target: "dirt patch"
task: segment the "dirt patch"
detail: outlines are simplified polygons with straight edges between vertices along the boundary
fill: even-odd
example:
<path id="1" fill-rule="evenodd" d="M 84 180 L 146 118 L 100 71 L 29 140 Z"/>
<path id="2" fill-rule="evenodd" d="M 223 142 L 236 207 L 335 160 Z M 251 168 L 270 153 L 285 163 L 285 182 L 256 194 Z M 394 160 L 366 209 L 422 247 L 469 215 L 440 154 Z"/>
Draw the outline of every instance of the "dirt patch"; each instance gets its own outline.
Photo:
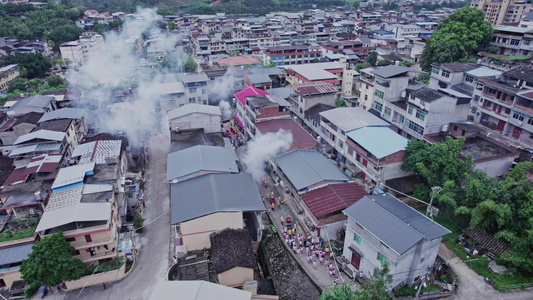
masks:
<path id="1" fill-rule="evenodd" d="M 321 293 L 317 286 L 312 281 L 287 251 L 278 235 L 274 235 L 265 239 L 262 244 L 262 249 L 266 254 L 269 272 L 272 277 L 277 292 L 280 299 L 318 299 Z"/>

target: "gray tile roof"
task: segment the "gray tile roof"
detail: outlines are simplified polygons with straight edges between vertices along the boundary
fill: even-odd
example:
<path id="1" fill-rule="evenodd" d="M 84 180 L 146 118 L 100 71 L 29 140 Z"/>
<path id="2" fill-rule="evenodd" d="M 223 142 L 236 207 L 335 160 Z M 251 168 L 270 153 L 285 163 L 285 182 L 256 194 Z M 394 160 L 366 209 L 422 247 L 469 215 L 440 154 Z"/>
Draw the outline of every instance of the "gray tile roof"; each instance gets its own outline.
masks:
<path id="1" fill-rule="evenodd" d="M 167 157 L 167 180 L 170 181 L 176 179 L 182 180 L 193 177 L 196 174 L 203 172 L 209 172 L 238 173 L 239 170 L 235 160 L 238 160 L 234 151 L 232 148 L 221 147 L 213 146 L 199 145 L 171 153 Z"/>
<path id="2" fill-rule="evenodd" d="M 85 109 L 71 108 L 63 108 L 61 109 L 60 109 L 45 113 L 40 119 L 38 122 L 40 123 L 52 120 L 63 119 L 81 119 L 84 117 L 85 113 Z"/>
<path id="3" fill-rule="evenodd" d="M 355 221 L 400 255 L 405 253 L 422 239 L 431 240 L 441 237 L 450 233 L 450 231 L 420 213 L 389 194 L 367 195 L 343 211 L 349 217 Z"/>
<path id="4" fill-rule="evenodd" d="M 263 203 L 256 185 L 251 174 L 245 173 L 238 174 L 211 174 L 176 183 L 171 185 L 171 224 L 177 224 L 211 214 L 218 212 L 230 212 L 265 211 Z"/>
<path id="5" fill-rule="evenodd" d="M 344 107 L 342 108 L 337 108 L 321 112 L 319 114 L 327 119 L 335 125 L 342 130 L 346 132 L 367 126 L 388 126 L 389 123 L 367 111 L 360 107 Z"/>
<path id="6" fill-rule="evenodd" d="M 347 182 L 348 180 L 343 173 L 338 170 L 329 160 L 317 151 L 309 150 L 295 150 L 275 158 L 276 163 L 296 189 L 300 190 L 321 182 L 326 180 L 330 181 Z"/>
<path id="7" fill-rule="evenodd" d="M 444 93 L 437 91 L 427 87 L 424 87 L 417 90 L 415 90 L 409 91 L 409 94 L 423 101 L 428 102 L 432 102 L 446 96 Z"/>

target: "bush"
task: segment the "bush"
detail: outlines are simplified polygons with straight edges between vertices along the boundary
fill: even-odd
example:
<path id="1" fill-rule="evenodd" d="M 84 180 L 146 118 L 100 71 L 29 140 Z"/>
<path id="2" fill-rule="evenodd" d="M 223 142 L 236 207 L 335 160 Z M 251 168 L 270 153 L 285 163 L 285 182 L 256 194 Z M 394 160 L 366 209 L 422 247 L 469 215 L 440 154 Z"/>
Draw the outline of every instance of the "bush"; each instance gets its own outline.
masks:
<path id="1" fill-rule="evenodd" d="M 137 215 L 134 220 L 134 227 L 137 232 L 142 233 L 143 233 L 143 229 L 144 219 L 139 215 Z"/>
<path id="2" fill-rule="evenodd" d="M 413 287 L 405 286 L 394 292 L 395 297 L 405 297 L 414 296 L 416 289 Z"/>

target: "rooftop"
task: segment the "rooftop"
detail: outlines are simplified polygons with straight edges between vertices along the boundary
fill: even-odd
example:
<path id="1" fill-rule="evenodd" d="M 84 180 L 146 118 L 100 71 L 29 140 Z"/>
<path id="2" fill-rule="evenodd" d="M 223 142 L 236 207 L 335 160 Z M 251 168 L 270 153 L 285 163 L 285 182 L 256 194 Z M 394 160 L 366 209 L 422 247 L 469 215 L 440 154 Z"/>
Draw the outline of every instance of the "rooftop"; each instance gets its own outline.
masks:
<path id="1" fill-rule="evenodd" d="M 239 174 L 210 174 L 203 176 L 194 178 L 171 185 L 171 224 L 177 224 L 218 212 L 235 212 L 258 211 L 264 211 L 264 206 L 256 185 L 250 173 L 241 173 Z"/>
<path id="2" fill-rule="evenodd" d="M 2 185 L 3 186 L 25 182 L 28 177 L 32 174 L 37 173 L 51 173 L 55 172 L 59 165 L 63 156 L 59 154 L 55 154 L 47 155 L 49 154 L 44 154 L 32 158 L 29 164 L 23 167 L 15 169 L 4 182 Z"/>
<path id="3" fill-rule="evenodd" d="M 71 124 L 72 120 L 73 119 L 53 119 L 48 121 L 39 123 L 38 130 L 47 130 L 61 132 L 67 132 L 67 131 Z"/>
<path id="4" fill-rule="evenodd" d="M 184 84 L 190 83 L 201 82 L 205 82 L 210 81 L 205 73 L 190 73 L 188 74 L 179 74 L 180 77 Z"/>
<path id="5" fill-rule="evenodd" d="M 453 72 L 464 72 L 472 70 L 479 68 L 480 67 L 476 64 L 470 63 L 441 63 L 439 67 L 446 69 Z"/>
<path id="6" fill-rule="evenodd" d="M 329 214 L 337 213 L 351 205 L 364 196 L 367 195 L 366 191 L 355 182 L 348 183 L 344 183 L 332 184 L 309 191 L 301 196 L 302 199 L 312 212 L 317 219 L 331 215 Z"/>
<path id="7" fill-rule="evenodd" d="M 423 239 L 430 241 L 441 237 L 450 233 L 450 231 L 389 194 L 383 193 L 384 194 L 368 195 L 360 199 L 348 208 L 344 210 L 344 213 L 397 253 L 401 255 L 405 253 Z"/>
<path id="8" fill-rule="evenodd" d="M 399 151 L 405 150 L 409 141 L 405 138 L 387 127 L 364 127 L 347 133 L 347 137 L 355 142 L 377 158 L 380 159 L 390 155 Z"/>
<path id="9" fill-rule="evenodd" d="M 497 142 L 481 136 L 482 135 L 474 135 L 476 136 L 467 138 L 461 150 L 461 155 L 464 157 L 469 154 L 472 155 L 474 162 L 479 160 L 488 159 L 498 157 L 514 153 L 512 151 L 503 145 L 498 145 Z"/>
<path id="10" fill-rule="evenodd" d="M 4 248 L 0 249 L 0 266 L 5 266 L 13 264 L 22 262 L 22 260 L 27 259 L 32 250 L 33 242 L 28 244 L 20 245 L 17 246 Z"/>
<path id="11" fill-rule="evenodd" d="M 347 182 L 348 180 L 345 175 L 338 170 L 328 159 L 318 152 L 313 150 L 295 150 L 279 156 L 275 160 L 278 166 L 283 172 L 287 178 L 298 191 L 305 189 L 322 182 Z"/>
<path id="12" fill-rule="evenodd" d="M 337 108 L 325 111 L 320 113 L 321 116 L 325 118 L 330 122 L 334 124 L 342 130 L 346 132 L 360 128 L 368 126 L 382 126 L 386 127 L 389 126 L 389 123 L 360 107 L 343 107 L 341 108 Z"/>
<path id="13" fill-rule="evenodd" d="M 171 120 L 182 117 L 193 113 L 197 113 L 213 115 L 217 115 L 222 116 L 220 108 L 221 107 L 209 105 L 205 105 L 194 103 L 189 103 L 168 112 L 167 117 L 170 121 Z"/>
<path id="14" fill-rule="evenodd" d="M 220 66 L 225 67 L 234 66 L 255 65 L 260 65 L 261 63 L 257 58 L 251 57 L 237 56 L 226 58 L 216 61 Z"/>
<path id="15" fill-rule="evenodd" d="M 502 71 L 485 67 L 481 67 L 465 72 L 467 74 L 476 77 L 490 77 L 497 76 L 503 73 L 502 72 Z"/>
<path id="16" fill-rule="evenodd" d="M 272 82 L 271 78 L 266 74 L 248 74 L 250 75 L 246 75 L 250 81 L 251 84 L 270 83 Z"/>
<path id="17" fill-rule="evenodd" d="M 52 184 L 52 189 L 58 189 L 62 187 L 65 187 L 69 185 L 82 182 L 86 175 L 90 174 L 94 171 L 95 162 L 91 163 L 85 164 L 80 164 L 60 169 L 55 180 L 53 186 Z"/>
<path id="18" fill-rule="evenodd" d="M 333 93 L 337 92 L 338 89 L 334 85 L 330 83 L 320 82 L 309 82 L 307 83 L 300 83 L 292 85 L 294 89 L 303 95 L 313 95 L 329 93 Z"/>
<path id="19" fill-rule="evenodd" d="M 31 132 L 30 133 L 19 136 L 17 139 L 14 143 L 14 145 L 16 145 L 32 141 L 33 140 L 42 140 L 62 142 L 65 137 L 66 133 L 64 132 L 60 132 L 48 130 L 39 130 Z"/>
<path id="20" fill-rule="evenodd" d="M 296 149 L 305 149 L 314 150 L 316 146 L 316 140 L 304 129 L 297 123 L 292 119 L 274 119 L 270 120 L 257 123 L 255 125 L 261 134 L 272 133 L 276 133 L 281 129 L 290 132 L 292 135 L 292 144 L 288 151 Z"/>
<path id="21" fill-rule="evenodd" d="M 238 173 L 239 171 L 236 161 L 238 160 L 234 151 L 232 148 L 221 147 L 213 146 L 199 145 L 171 153 L 167 157 L 167 182 L 175 179 L 184 180 L 206 172 L 221 173 Z"/>
<path id="22" fill-rule="evenodd" d="M 526 66 L 519 66 L 504 73 L 505 76 L 517 79 L 520 79 L 529 82 L 533 82 L 533 69 L 531 69 Z"/>
<path id="23" fill-rule="evenodd" d="M 39 123 L 48 121 L 52 120 L 63 119 L 81 119 L 83 118 L 85 114 L 85 110 L 84 109 L 72 108 L 64 108 L 60 109 L 45 113 L 39 120 Z"/>
<path id="24" fill-rule="evenodd" d="M 47 107 L 54 98 L 53 96 L 48 96 L 39 95 L 31 97 L 22 99 L 18 101 L 12 106 L 8 109 L 8 111 L 12 111 L 26 106 L 34 107 L 43 108 Z"/>
<path id="25" fill-rule="evenodd" d="M 410 89 L 409 94 L 425 102 L 432 102 L 446 96 L 444 93 L 437 91 L 427 87 L 425 87 L 415 90 L 411 90 Z"/>
<path id="26" fill-rule="evenodd" d="M 210 234 L 211 249 L 213 264 L 216 274 L 220 274 L 237 267 L 255 269 L 257 265 L 254 252 L 248 231 L 244 229 L 233 229 L 227 228 L 220 231 Z"/>
<path id="27" fill-rule="evenodd" d="M 406 75 L 409 72 L 415 72 L 419 73 L 422 72 L 415 69 L 414 69 L 406 67 L 393 65 L 388 65 L 390 66 L 386 66 L 378 68 L 370 72 L 373 74 L 384 78 L 389 78 Z"/>
<path id="28" fill-rule="evenodd" d="M 80 157 L 78 164 L 87 164 L 93 162 L 97 164 L 102 164 L 106 163 L 106 158 L 116 158 L 120 157 L 122 148 L 122 140 L 99 140 L 82 144 L 75 147 L 71 157 Z"/>
<path id="29" fill-rule="evenodd" d="M 250 292 L 205 281 L 184 281 L 160 281 L 151 296 L 150 300 L 172 300 L 176 299 L 176 294 L 179 290 L 179 298 L 182 300 L 210 300 L 215 298 L 221 300 L 252 300 L 252 293 Z"/>
<path id="30" fill-rule="evenodd" d="M 328 62 L 326 63 L 305 64 L 297 65 L 290 65 L 286 66 L 287 69 L 295 72 L 304 77 L 308 80 L 313 81 L 332 79 L 339 79 L 339 77 L 332 73 L 326 70 L 339 69 L 343 69 L 343 65 L 337 62 Z"/>
<path id="31" fill-rule="evenodd" d="M 248 87 L 238 92 L 234 95 L 241 103 L 242 105 L 246 105 L 246 97 L 252 96 L 263 95 L 268 95 L 270 94 L 266 91 L 253 87 Z"/>

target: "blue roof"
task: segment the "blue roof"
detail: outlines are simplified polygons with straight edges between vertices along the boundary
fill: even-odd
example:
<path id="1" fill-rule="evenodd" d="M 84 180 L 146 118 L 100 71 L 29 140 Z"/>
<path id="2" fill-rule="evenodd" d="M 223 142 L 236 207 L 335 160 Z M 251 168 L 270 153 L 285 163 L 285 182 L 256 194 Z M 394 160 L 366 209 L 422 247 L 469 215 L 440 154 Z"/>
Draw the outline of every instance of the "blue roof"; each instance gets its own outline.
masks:
<path id="1" fill-rule="evenodd" d="M 408 140 L 387 127 L 378 127 L 369 126 L 361 128 L 346 133 L 348 137 L 379 159 L 405 149 L 408 143 Z"/>

